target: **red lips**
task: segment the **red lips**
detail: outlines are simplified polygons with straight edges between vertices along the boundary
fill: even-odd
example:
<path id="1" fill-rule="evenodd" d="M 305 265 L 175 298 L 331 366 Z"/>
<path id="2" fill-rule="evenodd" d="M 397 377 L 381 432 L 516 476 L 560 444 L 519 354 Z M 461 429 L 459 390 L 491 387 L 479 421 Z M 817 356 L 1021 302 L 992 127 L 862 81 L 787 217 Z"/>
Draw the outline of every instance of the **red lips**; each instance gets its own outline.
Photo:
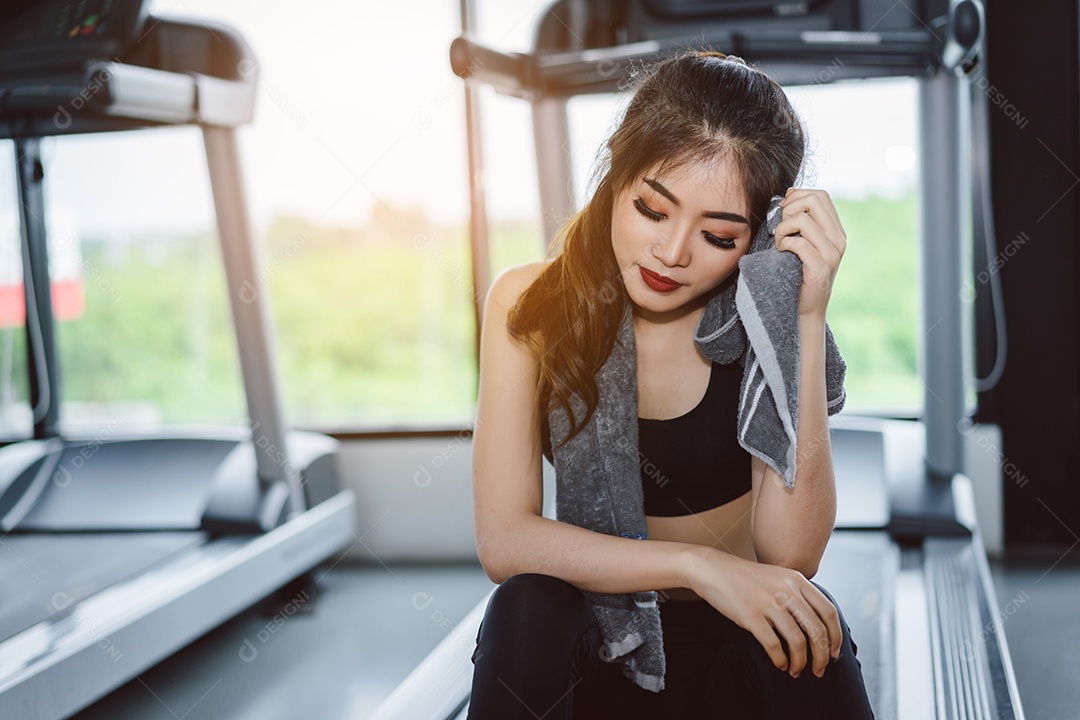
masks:
<path id="1" fill-rule="evenodd" d="M 643 282 L 650 288 L 658 292 L 670 292 L 675 290 L 682 286 L 681 284 L 672 279 L 654 272 L 639 265 L 640 272 Z"/>

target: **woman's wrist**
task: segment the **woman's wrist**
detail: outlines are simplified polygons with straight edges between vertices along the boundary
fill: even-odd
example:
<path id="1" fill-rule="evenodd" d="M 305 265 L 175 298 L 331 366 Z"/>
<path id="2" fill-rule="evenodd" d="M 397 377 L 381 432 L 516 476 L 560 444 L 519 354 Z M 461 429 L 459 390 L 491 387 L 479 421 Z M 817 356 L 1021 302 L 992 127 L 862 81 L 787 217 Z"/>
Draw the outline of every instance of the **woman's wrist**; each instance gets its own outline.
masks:
<path id="1" fill-rule="evenodd" d="M 722 564 L 733 557 L 728 553 L 709 546 L 687 543 L 682 555 L 681 579 L 679 586 L 684 587 L 697 592 L 703 579 L 709 579 L 715 582 L 715 575 Z"/>
<path id="2" fill-rule="evenodd" d="M 823 330 L 826 323 L 825 310 L 820 311 L 812 311 L 804 314 L 800 313 L 798 318 L 800 329 L 807 328 L 817 328 L 819 325 Z"/>

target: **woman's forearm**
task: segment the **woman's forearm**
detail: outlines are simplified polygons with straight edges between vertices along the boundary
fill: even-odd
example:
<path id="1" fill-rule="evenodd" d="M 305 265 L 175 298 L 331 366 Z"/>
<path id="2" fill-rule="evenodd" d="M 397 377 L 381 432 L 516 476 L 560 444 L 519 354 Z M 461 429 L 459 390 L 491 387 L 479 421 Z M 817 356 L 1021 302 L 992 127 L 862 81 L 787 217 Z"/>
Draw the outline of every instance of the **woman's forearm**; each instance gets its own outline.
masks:
<path id="1" fill-rule="evenodd" d="M 789 490 L 772 469 L 768 467 L 755 509 L 755 547 L 760 561 L 790 567 L 810 577 L 815 573 L 833 529 L 836 515 L 836 492 L 827 415 L 827 397 L 825 377 L 825 320 L 816 315 L 800 316 L 800 368 L 795 487 Z"/>
<path id="2" fill-rule="evenodd" d="M 498 584 L 515 574 L 540 573 L 560 578 L 583 590 L 618 594 L 690 586 L 692 569 L 709 548 L 684 542 L 625 538 L 597 532 L 545 517 L 532 515 L 503 524 L 496 538 L 489 538 L 490 551 L 481 556 L 487 575 Z"/>

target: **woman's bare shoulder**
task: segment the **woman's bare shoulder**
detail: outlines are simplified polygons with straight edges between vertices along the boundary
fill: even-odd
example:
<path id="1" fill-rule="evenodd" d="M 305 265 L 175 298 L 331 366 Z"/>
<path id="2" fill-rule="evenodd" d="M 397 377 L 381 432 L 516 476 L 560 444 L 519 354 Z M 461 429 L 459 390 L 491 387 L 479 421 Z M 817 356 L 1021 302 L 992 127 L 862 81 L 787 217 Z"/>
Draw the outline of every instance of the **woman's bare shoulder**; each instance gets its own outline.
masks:
<path id="1" fill-rule="evenodd" d="M 549 264 L 552 260 L 539 260 L 541 261 L 528 262 L 508 267 L 499 273 L 493 281 L 489 293 L 489 301 L 495 301 L 506 311 L 515 304 L 522 294 Z"/>

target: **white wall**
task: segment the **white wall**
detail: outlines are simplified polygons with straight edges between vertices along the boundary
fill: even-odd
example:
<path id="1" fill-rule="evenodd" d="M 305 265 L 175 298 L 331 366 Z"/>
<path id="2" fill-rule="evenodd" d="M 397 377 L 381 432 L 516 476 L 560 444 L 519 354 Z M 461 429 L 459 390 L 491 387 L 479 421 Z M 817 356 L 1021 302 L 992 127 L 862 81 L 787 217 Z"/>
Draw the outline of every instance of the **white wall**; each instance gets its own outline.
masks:
<path id="1" fill-rule="evenodd" d="M 357 440 L 344 442 L 340 461 L 344 484 L 357 494 L 360 514 L 358 540 L 346 555 L 348 559 L 370 562 L 476 561 L 471 478 L 471 439 L 465 435 L 443 438 Z M 977 518 L 988 555 L 1000 554 L 1003 544 L 1002 490 L 1002 462 L 995 450 L 1001 447 L 1000 429 L 996 425 L 978 424 L 966 435 L 965 467 L 973 485 Z M 554 469 L 544 461 L 544 516 L 554 517 Z"/>
<path id="2" fill-rule="evenodd" d="M 343 443 L 341 466 L 344 484 L 357 494 L 360 515 L 358 539 L 347 555 L 348 559 L 372 562 L 476 561 L 471 478 L 471 438 L 454 436 L 446 438 L 357 440 Z M 545 461 L 545 516 L 553 517 L 554 487 L 554 469 Z"/>

